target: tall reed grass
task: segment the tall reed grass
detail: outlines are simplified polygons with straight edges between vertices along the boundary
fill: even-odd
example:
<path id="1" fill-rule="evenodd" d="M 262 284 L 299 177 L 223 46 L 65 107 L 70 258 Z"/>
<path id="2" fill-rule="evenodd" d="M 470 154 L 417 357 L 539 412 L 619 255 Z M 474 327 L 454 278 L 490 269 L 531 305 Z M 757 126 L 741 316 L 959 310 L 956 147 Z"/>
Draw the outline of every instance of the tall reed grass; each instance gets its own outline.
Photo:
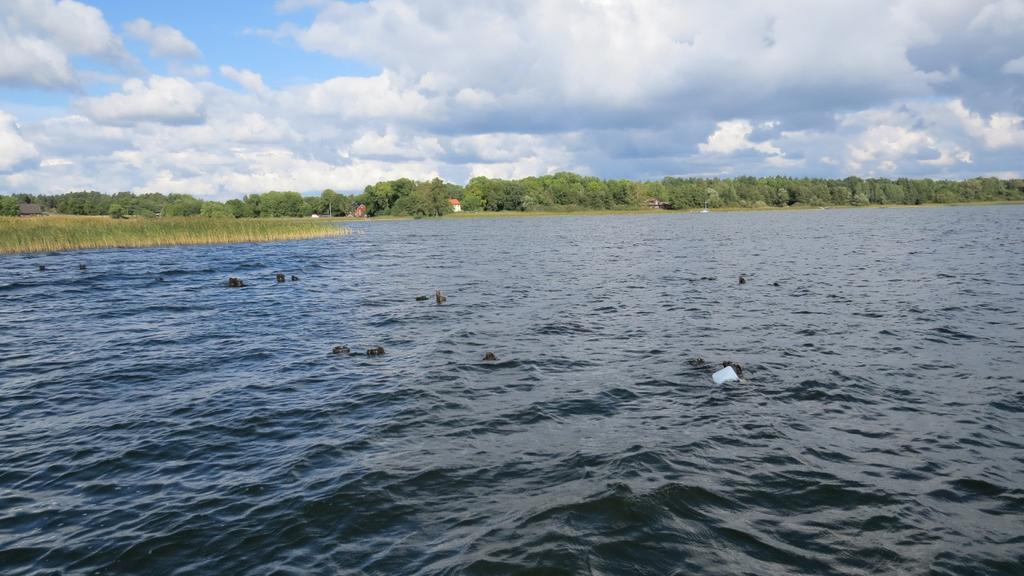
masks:
<path id="1" fill-rule="evenodd" d="M 55 216 L 41 216 L 26 218 L 0 217 L 0 253 L 10 253 L 83 249 L 140 247 L 181 245 L 278 241 L 348 235 L 350 230 L 335 224 L 304 219 L 239 219 L 209 218 L 113 219 L 106 217 Z"/>

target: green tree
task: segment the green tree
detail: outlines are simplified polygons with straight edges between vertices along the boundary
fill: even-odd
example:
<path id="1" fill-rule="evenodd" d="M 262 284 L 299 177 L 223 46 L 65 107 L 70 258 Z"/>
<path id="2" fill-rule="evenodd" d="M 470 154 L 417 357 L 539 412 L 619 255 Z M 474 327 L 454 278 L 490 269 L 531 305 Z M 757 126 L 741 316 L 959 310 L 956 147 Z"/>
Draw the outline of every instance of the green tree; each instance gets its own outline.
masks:
<path id="1" fill-rule="evenodd" d="M 0 196 L 0 216 L 18 216 L 19 212 L 19 203 L 16 198 L 8 196 Z"/>
<path id="2" fill-rule="evenodd" d="M 110 217 L 116 219 L 121 219 L 126 218 L 127 214 L 127 210 L 121 204 L 117 203 L 112 203 L 110 207 L 108 212 Z"/>

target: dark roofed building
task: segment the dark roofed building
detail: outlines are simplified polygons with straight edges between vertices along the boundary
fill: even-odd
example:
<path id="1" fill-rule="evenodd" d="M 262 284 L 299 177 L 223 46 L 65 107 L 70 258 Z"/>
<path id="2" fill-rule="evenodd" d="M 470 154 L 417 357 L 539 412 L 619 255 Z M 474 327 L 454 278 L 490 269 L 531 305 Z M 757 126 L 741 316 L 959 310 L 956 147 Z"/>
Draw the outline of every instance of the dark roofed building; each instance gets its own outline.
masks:
<path id="1" fill-rule="evenodd" d="M 36 216 L 44 214 L 41 207 L 39 204 L 31 203 L 21 203 L 19 206 L 19 216 Z"/>

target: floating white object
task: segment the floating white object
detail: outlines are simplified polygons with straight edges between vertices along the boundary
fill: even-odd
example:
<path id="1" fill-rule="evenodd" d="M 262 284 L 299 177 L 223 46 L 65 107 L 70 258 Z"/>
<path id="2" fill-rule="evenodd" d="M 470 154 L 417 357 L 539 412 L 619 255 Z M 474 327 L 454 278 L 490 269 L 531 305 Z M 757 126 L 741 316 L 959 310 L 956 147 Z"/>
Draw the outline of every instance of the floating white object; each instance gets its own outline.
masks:
<path id="1" fill-rule="evenodd" d="M 726 366 L 712 375 L 714 383 L 719 385 L 733 381 L 741 381 L 731 366 Z"/>

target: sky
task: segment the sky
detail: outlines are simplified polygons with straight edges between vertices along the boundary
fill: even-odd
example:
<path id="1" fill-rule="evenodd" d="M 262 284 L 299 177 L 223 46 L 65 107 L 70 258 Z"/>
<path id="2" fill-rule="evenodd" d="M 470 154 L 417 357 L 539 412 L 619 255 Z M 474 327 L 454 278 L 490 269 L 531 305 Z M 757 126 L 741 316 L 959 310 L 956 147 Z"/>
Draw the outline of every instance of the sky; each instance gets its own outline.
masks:
<path id="1" fill-rule="evenodd" d="M 1022 177 L 1024 165 L 1024 0 L 490 0 L 371 0 L 357 3 L 326 0 L 0 0 L 0 194 L 51 194 L 79 190 L 185 193 L 217 201 L 270 190 L 355 192 L 382 179 L 439 177 L 462 184 L 474 176 L 517 178 L 569 171 L 608 178 L 659 179 L 665 176 L 729 177 L 755 175 L 967 178 L 979 176 Z"/>

